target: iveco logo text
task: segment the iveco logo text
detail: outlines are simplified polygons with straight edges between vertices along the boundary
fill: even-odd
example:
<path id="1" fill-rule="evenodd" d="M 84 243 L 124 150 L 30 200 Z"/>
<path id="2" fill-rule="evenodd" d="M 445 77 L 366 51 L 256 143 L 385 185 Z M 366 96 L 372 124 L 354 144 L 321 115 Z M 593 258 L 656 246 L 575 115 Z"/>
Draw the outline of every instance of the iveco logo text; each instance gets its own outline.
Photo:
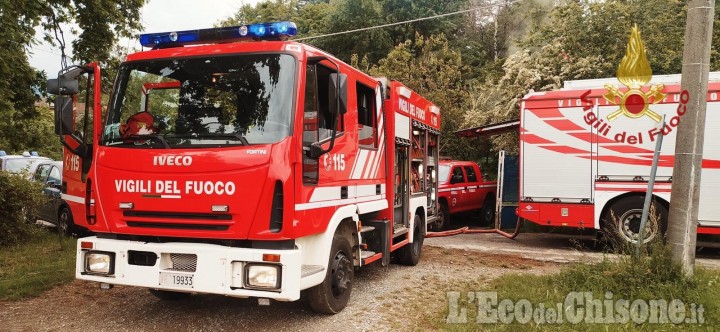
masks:
<path id="1" fill-rule="evenodd" d="M 192 156 L 168 155 L 163 156 L 153 156 L 153 165 L 158 166 L 156 165 L 163 166 L 190 166 L 192 163 Z"/>
<path id="2" fill-rule="evenodd" d="M 257 149 L 253 149 L 255 150 L 247 150 L 247 154 L 254 155 L 267 155 L 267 150 Z"/>

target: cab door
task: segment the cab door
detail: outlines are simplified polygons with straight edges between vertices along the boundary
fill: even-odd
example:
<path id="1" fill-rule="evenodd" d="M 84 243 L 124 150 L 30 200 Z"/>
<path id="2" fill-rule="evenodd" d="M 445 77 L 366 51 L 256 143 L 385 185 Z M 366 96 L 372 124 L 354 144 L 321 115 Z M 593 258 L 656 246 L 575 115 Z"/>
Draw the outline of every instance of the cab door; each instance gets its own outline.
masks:
<path id="1" fill-rule="evenodd" d="M 475 171 L 475 167 L 471 165 L 463 166 L 466 175 L 467 181 L 466 196 L 465 203 L 467 209 L 479 209 L 484 199 L 483 194 L 485 191 L 484 189 L 478 188 L 479 182 L 478 176 Z"/>
<path id="2" fill-rule="evenodd" d="M 34 180 L 39 183 L 43 186 L 43 194 L 49 197 L 51 194 L 47 182 L 48 176 L 52 168 L 52 164 L 40 164 L 33 175 Z M 40 219 L 45 220 L 50 220 L 50 211 L 52 211 L 52 200 L 47 198 L 42 205 L 38 207 L 37 215 Z"/>
<path id="3" fill-rule="evenodd" d="M 93 161 L 93 155 L 102 131 L 101 126 L 102 122 L 101 71 L 97 62 L 81 66 L 73 66 L 63 69 L 58 78 L 48 80 L 48 92 L 57 95 L 54 101 L 55 107 L 55 132 L 60 136 L 63 147 L 63 165 L 60 188 L 60 195 L 68 205 L 73 215 L 74 223 L 87 227 L 85 224 L 95 223 L 94 216 L 87 214 L 91 209 L 88 191 L 92 184 L 92 180 L 89 172 Z"/>
<path id="4" fill-rule="evenodd" d="M 465 198 L 467 194 L 467 183 L 464 172 L 462 166 L 453 166 L 451 170 L 450 177 L 450 183 L 449 188 L 451 189 L 450 196 L 449 207 L 451 212 L 465 211 L 467 203 Z"/>

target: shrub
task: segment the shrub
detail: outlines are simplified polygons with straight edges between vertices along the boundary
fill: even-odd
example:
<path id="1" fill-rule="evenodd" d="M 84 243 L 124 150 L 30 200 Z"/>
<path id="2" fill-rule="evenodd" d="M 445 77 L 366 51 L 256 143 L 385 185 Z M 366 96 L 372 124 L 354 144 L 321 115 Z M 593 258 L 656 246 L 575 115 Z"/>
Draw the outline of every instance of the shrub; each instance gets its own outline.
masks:
<path id="1" fill-rule="evenodd" d="M 46 199 L 42 192 L 42 188 L 41 184 L 27 179 L 21 175 L 0 171 L 0 247 L 16 244 L 26 240 L 31 236 L 34 229 L 28 222 L 32 216 L 36 215 L 37 209 Z"/>

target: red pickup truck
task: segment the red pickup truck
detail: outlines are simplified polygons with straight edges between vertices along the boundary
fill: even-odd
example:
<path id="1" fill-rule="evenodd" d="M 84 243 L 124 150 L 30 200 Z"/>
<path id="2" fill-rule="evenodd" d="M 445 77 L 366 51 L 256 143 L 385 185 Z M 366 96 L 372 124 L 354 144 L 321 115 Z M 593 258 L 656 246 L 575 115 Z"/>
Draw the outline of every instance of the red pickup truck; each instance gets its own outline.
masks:
<path id="1" fill-rule="evenodd" d="M 479 211 L 481 216 L 481 224 L 492 224 L 494 219 L 497 182 L 485 180 L 478 165 L 474 162 L 449 160 L 441 160 L 439 167 L 439 197 L 440 209 L 437 220 L 432 226 L 433 230 L 438 231 L 447 227 L 450 222 L 450 215 L 460 212 L 469 211 Z"/>

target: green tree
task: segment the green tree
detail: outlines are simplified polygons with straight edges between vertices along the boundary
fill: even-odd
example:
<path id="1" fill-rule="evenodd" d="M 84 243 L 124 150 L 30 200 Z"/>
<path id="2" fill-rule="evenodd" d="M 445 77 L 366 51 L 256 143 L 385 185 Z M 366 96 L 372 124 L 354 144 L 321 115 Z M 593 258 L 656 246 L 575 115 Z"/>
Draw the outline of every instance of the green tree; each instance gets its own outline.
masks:
<path id="1" fill-rule="evenodd" d="M 477 145 L 468 146 L 467 142 L 457 137 L 454 132 L 460 128 L 463 112 L 464 101 L 467 97 L 466 87 L 463 83 L 462 74 L 467 68 L 463 64 L 460 53 L 450 48 L 449 44 L 444 35 L 425 37 L 417 35 L 414 43 L 408 40 L 394 48 L 385 59 L 380 60 L 379 65 L 372 68 L 369 72 L 375 76 L 384 76 L 402 83 L 437 105 L 441 110 L 441 122 L 442 142 L 441 154 L 466 159 L 476 159 L 481 155 L 478 151 L 481 147 Z"/>
<path id="2" fill-rule="evenodd" d="M 675 74 L 681 71 L 682 55 L 686 10 L 684 3 L 675 0 L 615 1 L 583 1 L 568 1 L 554 8 L 540 24 L 531 28 L 529 32 L 518 44 L 521 49 L 504 60 L 500 77 L 474 83 L 465 107 L 468 111 L 464 116 L 463 126 L 470 127 L 518 118 L 520 101 L 530 90 L 545 91 L 560 88 L 565 80 L 614 77 L 619 63 L 624 55 L 630 29 L 633 24 L 638 24 L 654 74 Z M 517 138 L 514 134 L 493 138 L 495 149 L 517 150 Z M 711 70 L 720 69 L 718 53 L 714 49 Z M 715 26 L 715 41 L 720 33 L 720 26 Z M 716 11 L 716 21 L 720 20 L 720 12 Z"/>
<path id="3" fill-rule="evenodd" d="M 271 0 L 260 2 L 254 5 L 245 4 L 231 17 L 220 22 L 217 26 L 228 26 L 267 22 L 286 21 L 293 20 L 299 16 L 299 1 L 295 0 Z"/>
<path id="4" fill-rule="evenodd" d="M 373 29 L 355 33 L 345 34 L 309 40 L 308 42 L 330 53 L 344 61 L 349 62 L 353 54 L 367 55 L 371 63 L 375 63 L 386 55 L 393 48 L 388 31 L 384 29 Z M 380 4 L 375 0 L 337 0 L 330 3 L 335 8 L 329 14 L 327 20 L 327 33 L 341 32 L 374 26 L 385 23 L 382 17 Z"/>
<path id="5" fill-rule="evenodd" d="M 61 26 L 77 25 L 78 37 L 72 44 L 74 60 L 80 62 L 98 61 L 102 63 L 109 60 L 109 45 L 114 44 L 120 36 L 130 37 L 131 33 L 139 28 L 139 11 L 145 0 L 127 0 L 123 1 L 97 0 L 92 1 L 76 0 L 20 0 L 0 2 L 0 31 L 4 32 L 0 43 L 0 120 L 0 148 L 13 152 L 30 149 L 44 151 L 52 148 L 35 144 L 47 144 L 48 138 L 54 133 L 39 129 L 48 127 L 37 123 L 43 119 L 40 110 L 34 106 L 44 94 L 46 73 L 37 71 L 29 65 L 28 54 L 33 43 L 36 29 L 44 31 L 45 39 L 59 46 L 63 46 Z M 54 143 L 55 149 L 59 149 L 59 143 Z"/>

